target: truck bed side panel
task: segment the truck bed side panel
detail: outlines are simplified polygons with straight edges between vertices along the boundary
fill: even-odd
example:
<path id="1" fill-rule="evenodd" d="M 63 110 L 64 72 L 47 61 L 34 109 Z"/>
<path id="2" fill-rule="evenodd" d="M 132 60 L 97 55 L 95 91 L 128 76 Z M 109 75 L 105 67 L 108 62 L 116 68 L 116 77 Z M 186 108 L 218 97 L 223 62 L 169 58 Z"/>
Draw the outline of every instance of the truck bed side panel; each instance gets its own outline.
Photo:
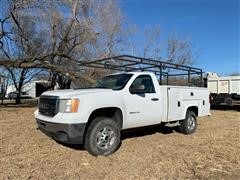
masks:
<path id="1" fill-rule="evenodd" d="M 167 104 L 168 110 L 167 117 L 166 121 L 172 121 L 181 120 L 185 118 L 186 112 L 189 107 L 197 107 L 198 109 L 198 116 L 202 116 L 209 115 L 210 104 L 209 103 L 209 93 L 207 89 L 206 88 L 188 87 L 168 86 L 167 86 L 168 106 Z"/>

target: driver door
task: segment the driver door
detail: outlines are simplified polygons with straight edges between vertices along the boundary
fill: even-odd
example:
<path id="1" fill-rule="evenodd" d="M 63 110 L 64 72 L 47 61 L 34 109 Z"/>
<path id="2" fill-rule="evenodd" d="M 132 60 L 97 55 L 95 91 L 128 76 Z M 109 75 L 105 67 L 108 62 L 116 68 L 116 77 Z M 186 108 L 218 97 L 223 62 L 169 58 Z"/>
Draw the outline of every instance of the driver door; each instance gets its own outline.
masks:
<path id="1" fill-rule="evenodd" d="M 156 124 L 160 123 L 161 119 L 161 109 L 160 100 L 156 92 L 150 75 L 139 75 L 133 82 L 130 87 L 129 91 L 125 100 L 126 105 L 127 119 L 127 127 L 130 128 L 144 126 Z M 134 87 L 143 87 L 145 88 L 138 92 L 133 92 Z"/>

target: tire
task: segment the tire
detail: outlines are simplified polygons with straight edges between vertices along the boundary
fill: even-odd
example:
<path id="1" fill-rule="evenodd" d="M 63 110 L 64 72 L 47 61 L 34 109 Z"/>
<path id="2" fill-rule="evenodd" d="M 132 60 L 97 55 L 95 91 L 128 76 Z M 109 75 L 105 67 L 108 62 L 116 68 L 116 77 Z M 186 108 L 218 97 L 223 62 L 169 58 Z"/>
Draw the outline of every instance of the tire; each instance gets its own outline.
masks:
<path id="1" fill-rule="evenodd" d="M 187 134 L 191 134 L 195 132 L 197 127 L 197 120 L 196 115 L 193 111 L 189 111 L 189 109 L 186 114 L 186 116 L 184 120 L 180 122 L 179 131 L 182 133 Z"/>
<path id="2" fill-rule="evenodd" d="M 96 117 L 90 124 L 87 130 L 85 137 L 85 141 L 84 146 L 87 151 L 91 154 L 95 156 L 102 155 L 106 156 L 111 154 L 116 151 L 116 150 L 119 146 L 120 142 L 120 129 L 117 123 L 113 120 L 109 118 L 103 117 Z"/>
<path id="3" fill-rule="evenodd" d="M 226 97 L 224 100 L 225 103 L 229 106 L 234 106 L 233 99 L 230 97 Z"/>

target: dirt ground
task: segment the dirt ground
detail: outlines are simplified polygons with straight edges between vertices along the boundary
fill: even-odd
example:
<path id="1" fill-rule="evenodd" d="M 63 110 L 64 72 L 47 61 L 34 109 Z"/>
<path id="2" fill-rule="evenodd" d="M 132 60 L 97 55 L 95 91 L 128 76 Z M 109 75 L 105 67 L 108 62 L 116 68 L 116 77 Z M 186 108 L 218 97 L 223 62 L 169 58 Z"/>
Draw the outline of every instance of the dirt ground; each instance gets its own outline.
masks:
<path id="1" fill-rule="evenodd" d="M 76 146 L 65 146 L 54 141 L 36 129 L 36 125 L 33 113 L 36 108 L 30 107 L 14 107 L 0 107 L 0 156 L 1 160 L 0 165 L 0 179 L 104 179 L 240 179 L 240 112 L 236 110 L 211 110 L 212 116 L 199 119 L 196 133 L 189 135 L 184 135 L 177 132 L 172 128 L 160 127 L 150 127 L 144 130 L 137 130 L 123 133 L 123 138 L 122 143 L 117 152 L 107 157 L 94 157 L 88 154 L 82 147 Z"/>

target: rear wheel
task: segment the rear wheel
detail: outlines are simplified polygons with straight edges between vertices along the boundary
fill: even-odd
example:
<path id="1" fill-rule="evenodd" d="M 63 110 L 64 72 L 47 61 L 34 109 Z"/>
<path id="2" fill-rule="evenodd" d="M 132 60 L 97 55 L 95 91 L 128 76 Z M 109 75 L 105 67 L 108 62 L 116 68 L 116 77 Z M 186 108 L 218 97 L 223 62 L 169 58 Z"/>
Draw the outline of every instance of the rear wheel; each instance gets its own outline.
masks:
<path id="1" fill-rule="evenodd" d="M 114 121 L 112 119 L 104 117 L 98 117 L 93 120 L 90 124 L 87 130 L 85 138 L 85 143 L 84 145 L 86 150 L 91 154 L 95 156 L 100 155 L 107 155 L 111 154 L 116 151 L 120 143 L 120 130 L 118 124 Z"/>
<path id="2" fill-rule="evenodd" d="M 234 105 L 233 100 L 231 97 L 226 97 L 224 100 L 225 103 L 229 106 L 233 106 Z"/>
<path id="3" fill-rule="evenodd" d="M 189 109 L 186 114 L 186 115 L 185 119 L 181 122 L 180 121 L 179 131 L 182 133 L 187 134 L 191 134 L 195 132 L 197 127 L 197 120 L 196 115 L 193 111 L 189 111 Z"/>

